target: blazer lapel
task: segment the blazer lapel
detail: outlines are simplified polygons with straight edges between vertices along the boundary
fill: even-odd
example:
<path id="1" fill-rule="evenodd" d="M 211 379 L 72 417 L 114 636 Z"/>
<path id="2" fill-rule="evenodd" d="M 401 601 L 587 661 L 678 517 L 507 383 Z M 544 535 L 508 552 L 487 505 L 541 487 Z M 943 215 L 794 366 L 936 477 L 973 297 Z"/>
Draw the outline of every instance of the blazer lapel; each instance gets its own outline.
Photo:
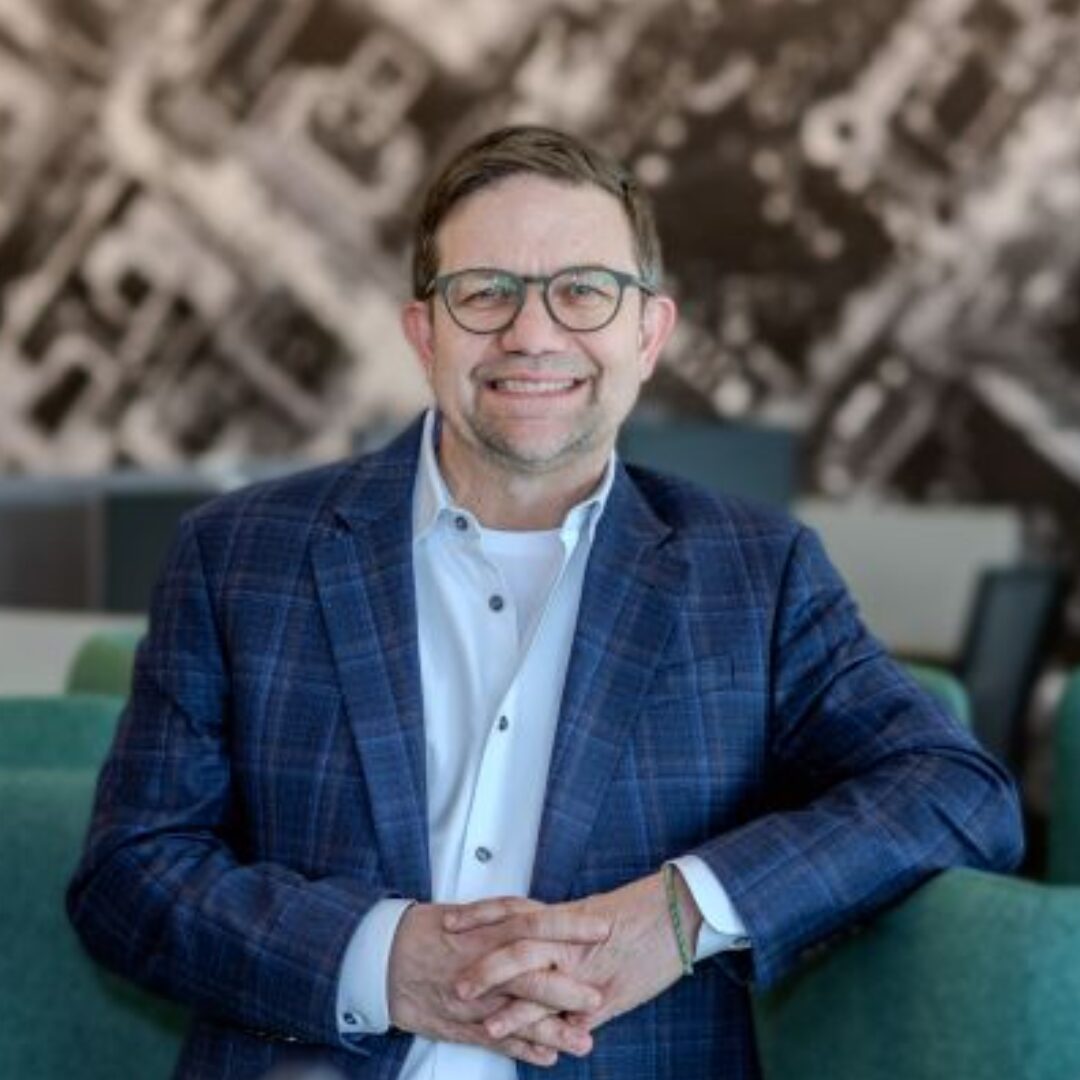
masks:
<path id="1" fill-rule="evenodd" d="M 411 497 L 420 427 L 416 425 L 382 454 L 361 461 L 334 499 L 332 527 L 313 545 L 312 556 L 318 592 L 349 719 L 369 791 L 379 853 L 389 886 L 403 895 L 423 900 L 431 894 L 426 801 L 424 730 L 412 559 Z"/>
<path id="2" fill-rule="evenodd" d="M 678 614 L 687 566 L 666 542 L 672 530 L 658 519 L 620 464 L 590 557 L 554 743 L 530 895 L 549 903 L 566 899 L 610 782 L 633 727 L 640 703 Z"/>

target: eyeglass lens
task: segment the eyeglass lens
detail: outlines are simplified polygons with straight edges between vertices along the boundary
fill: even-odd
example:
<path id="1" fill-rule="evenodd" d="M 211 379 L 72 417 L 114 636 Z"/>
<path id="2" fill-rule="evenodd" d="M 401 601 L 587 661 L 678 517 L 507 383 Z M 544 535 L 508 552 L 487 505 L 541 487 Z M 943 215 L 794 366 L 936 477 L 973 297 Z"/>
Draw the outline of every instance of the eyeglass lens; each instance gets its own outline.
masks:
<path id="1" fill-rule="evenodd" d="M 454 318 L 465 328 L 478 332 L 493 332 L 510 326 L 524 302 L 526 283 L 520 278 L 507 272 L 476 270 L 456 274 L 446 283 L 446 301 Z M 599 328 L 612 318 L 619 305 L 621 292 L 620 283 L 612 273 L 601 268 L 571 268 L 552 277 L 546 286 L 546 299 L 550 314 L 567 329 L 586 330 Z"/>

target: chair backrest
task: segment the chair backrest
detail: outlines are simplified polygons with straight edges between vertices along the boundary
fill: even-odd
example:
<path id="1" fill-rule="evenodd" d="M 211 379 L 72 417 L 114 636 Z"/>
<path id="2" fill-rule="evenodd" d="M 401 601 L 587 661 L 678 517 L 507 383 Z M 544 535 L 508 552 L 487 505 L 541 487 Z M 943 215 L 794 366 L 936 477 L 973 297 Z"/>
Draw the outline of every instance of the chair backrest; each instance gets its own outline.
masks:
<path id="1" fill-rule="evenodd" d="M 971 698 L 974 729 L 984 746 L 1019 773 L 1025 757 L 1025 719 L 1029 700 L 1064 598 L 1065 574 L 1060 568 L 1047 565 L 1019 565 L 989 569 L 981 575 L 961 656 L 958 673 Z"/>
<path id="2" fill-rule="evenodd" d="M 654 420 L 634 418 L 622 428 L 619 439 L 619 452 L 627 461 L 682 477 L 724 493 L 749 498 L 784 507 L 791 503 L 797 488 L 797 437 L 791 430 L 773 426 L 716 420 Z"/>
<path id="3" fill-rule="evenodd" d="M 64 889 L 77 861 L 88 818 L 96 775 L 90 769 L 0 769 L 0 803 L 4 808 L 4 826 L 0 833 L 0 865 L 5 866 L 4 887 L 0 891 L 0 924 L 7 928 L 0 956 L 0 983 L 9 989 L 0 1018 L 0 1075 L 7 1077 L 59 1078 L 76 1076 L 83 1080 L 140 1080 L 171 1075 L 186 1020 L 182 1011 L 99 970 L 82 950 L 63 910 Z M 64 1011 L 58 1028 L 58 1008 Z"/>
<path id="4" fill-rule="evenodd" d="M 1080 668 L 1076 668 L 1068 679 L 1056 716 L 1054 735 L 1054 776 L 1048 834 L 1047 876 L 1049 881 L 1062 884 L 1080 884 Z"/>
<path id="5" fill-rule="evenodd" d="M 953 870 L 941 875 L 858 933 L 832 946 L 774 989 L 754 996 L 754 1015 L 764 1080 L 1052 1080 L 1080 1076 L 1080 1027 L 1076 1023 L 1076 1003 L 1080 998 L 1080 889 L 1056 887 L 968 870 Z"/>
<path id="6" fill-rule="evenodd" d="M 0 698 L 0 769 L 71 769 L 97 772 L 112 741 L 123 700 L 119 697 L 101 695 L 51 696 Z"/>
<path id="7" fill-rule="evenodd" d="M 220 486 L 211 479 L 196 477 L 186 480 L 148 475 L 121 477 L 118 473 L 102 484 L 100 499 L 102 559 L 98 584 L 100 610 L 112 612 L 145 612 L 149 608 L 153 588 L 179 522 L 183 515 L 220 493 Z"/>
<path id="8" fill-rule="evenodd" d="M 77 652 L 68 670 L 65 688 L 68 693 L 117 695 L 126 697 L 130 692 L 135 653 L 142 636 L 142 630 L 98 631 L 85 640 Z"/>

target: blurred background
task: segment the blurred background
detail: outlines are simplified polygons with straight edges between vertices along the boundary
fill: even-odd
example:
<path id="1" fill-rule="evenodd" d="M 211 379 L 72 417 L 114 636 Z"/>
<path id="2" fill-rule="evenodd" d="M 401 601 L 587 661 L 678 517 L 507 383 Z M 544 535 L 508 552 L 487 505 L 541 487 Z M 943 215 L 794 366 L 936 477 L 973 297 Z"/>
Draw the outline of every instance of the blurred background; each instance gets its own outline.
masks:
<path id="1" fill-rule="evenodd" d="M 444 155 L 481 131 L 512 120 L 551 123 L 587 136 L 629 161 L 655 198 L 682 324 L 623 444 L 625 456 L 684 472 L 712 485 L 785 505 L 820 530 L 873 627 L 900 656 L 950 669 L 970 694 L 979 734 L 1023 775 L 1036 810 L 1046 789 L 1041 752 L 1063 674 L 1080 652 L 1080 0 L 179 0 L 0 0 L 0 691 L 51 689 L 69 655 L 94 629 L 139 626 L 153 576 L 178 514 L 221 489 L 380 443 L 426 403 L 423 380 L 398 331 L 412 217 L 425 179 Z"/>

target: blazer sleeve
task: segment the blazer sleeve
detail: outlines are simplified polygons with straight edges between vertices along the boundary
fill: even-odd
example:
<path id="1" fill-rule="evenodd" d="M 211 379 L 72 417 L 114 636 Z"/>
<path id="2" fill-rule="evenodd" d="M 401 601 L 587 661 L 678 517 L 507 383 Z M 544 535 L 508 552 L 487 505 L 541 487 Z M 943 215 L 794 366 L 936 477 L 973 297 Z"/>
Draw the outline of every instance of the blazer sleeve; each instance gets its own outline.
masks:
<path id="1" fill-rule="evenodd" d="M 760 985 L 771 985 L 797 963 L 808 950 L 907 893 L 935 872 L 955 865 L 1007 871 L 1019 861 L 1024 846 L 1015 786 L 1004 769 L 891 659 L 861 623 L 853 601 L 813 532 L 800 528 L 789 549 L 774 610 L 770 649 L 769 758 L 773 810 L 695 849 L 719 878 L 748 929 L 753 949 L 720 961 Z"/>
<path id="2" fill-rule="evenodd" d="M 345 876 L 307 877 L 280 863 L 244 861 L 236 852 L 229 744 L 230 680 L 194 522 L 184 520 L 154 595 L 149 632 L 138 653 L 132 694 L 99 781 L 85 853 L 67 892 L 68 913 L 87 950 L 100 962 L 135 981 L 224 1022 L 290 1040 L 337 1044 L 336 996 L 339 965 L 351 935 L 365 912 L 383 895 Z"/>

